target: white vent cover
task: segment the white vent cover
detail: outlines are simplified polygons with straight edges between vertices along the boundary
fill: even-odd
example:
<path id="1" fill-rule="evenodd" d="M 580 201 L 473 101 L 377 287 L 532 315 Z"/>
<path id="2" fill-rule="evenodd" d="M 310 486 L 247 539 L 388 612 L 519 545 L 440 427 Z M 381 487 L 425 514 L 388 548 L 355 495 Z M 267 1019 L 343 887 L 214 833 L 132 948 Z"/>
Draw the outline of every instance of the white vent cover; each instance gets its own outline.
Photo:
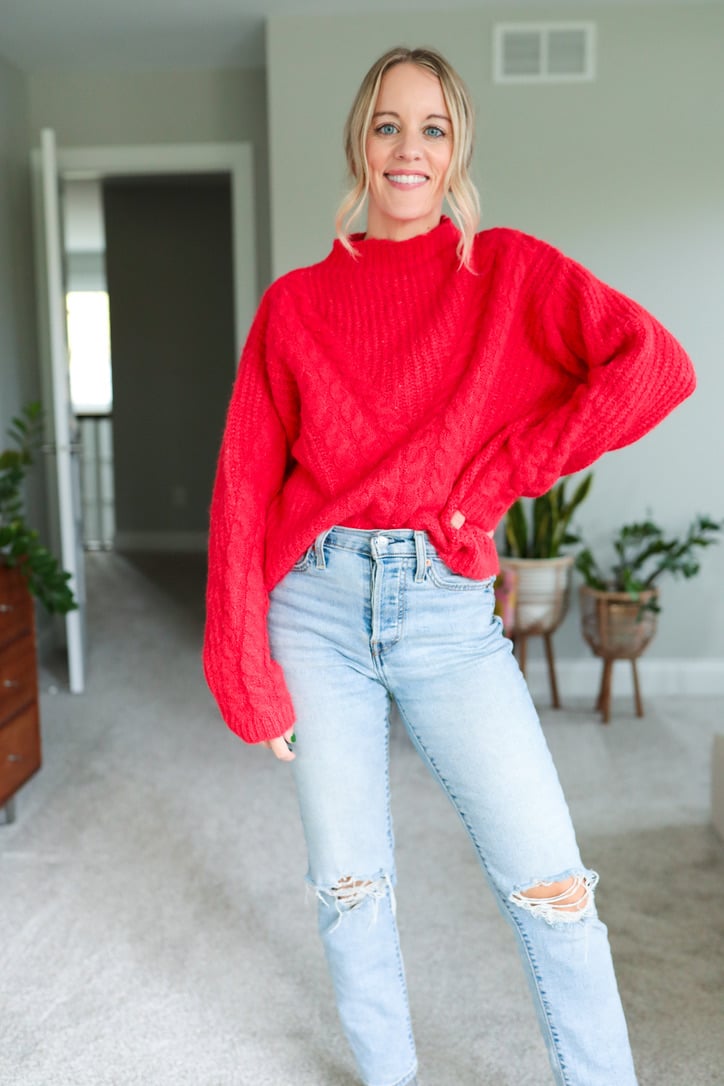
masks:
<path id="1" fill-rule="evenodd" d="M 494 78 L 497 83 L 562 82 L 592 81 L 595 76 L 595 24 L 590 22 L 548 22 L 544 23 L 525 23 L 497 24 L 494 29 Z"/>

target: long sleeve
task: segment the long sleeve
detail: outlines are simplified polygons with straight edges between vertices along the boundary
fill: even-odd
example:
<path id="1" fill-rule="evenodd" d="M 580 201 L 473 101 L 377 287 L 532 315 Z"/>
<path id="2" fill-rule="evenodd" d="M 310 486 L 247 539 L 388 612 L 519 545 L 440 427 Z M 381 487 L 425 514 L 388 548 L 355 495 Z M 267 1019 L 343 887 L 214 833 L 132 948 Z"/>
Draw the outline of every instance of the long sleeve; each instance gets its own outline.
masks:
<path id="1" fill-rule="evenodd" d="M 542 494 L 563 475 L 588 466 L 606 451 L 636 441 L 694 389 L 692 364 L 678 342 L 644 309 L 541 240 L 503 226 L 479 233 L 475 242 L 475 273 L 458 265 L 459 230 L 446 218 L 435 229 L 401 242 L 354 236 L 355 257 L 336 238 L 326 259 L 284 274 L 265 294 L 245 346 L 229 411 L 212 502 L 204 664 L 207 679 L 227 726 L 251 743 L 281 735 L 294 721 L 294 711 L 280 666 L 272 658 L 267 629 L 269 594 L 321 532 L 335 524 L 367 530 L 405 526 L 426 531 L 441 557 L 458 573 L 481 579 L 497 571 L 497 554 L 489 533 L 518 496 Z"/>
<path id="2" fill-rule="evenodd" d="M 263 581 L 266 522 L 269 505 L 282 486 L 288 455 L 288 437 L 272 395 L 267 358 L 269 343 L 269 300 L 265 295 L 245 344 L 227 418 L 211 504 L 206 623 L 203 656 L 205 676 L 227 725 L 249 743 L 280 736 L 294 721 L 294 712 L 280 666 L 271 658 L 267 629 L 268 595 Z"/>
<path id="3" fill-rule="evenodd" d="M 606 452 L 634 442 L 647 433 L 696 388 L 692 363 L 678 341 L 646 310 L 549 245 L 538 243 L 539 257 L 531 266 L 521 314 L 529 345 L 543 363 L 558 369 L 571 391 L 563 401 L 553 391 L 528 414 L 500 430 L 465 470 L 445 511 L 450 520 L 457 509 L 486 528 L 492 528 L 518 497 L 543 494 L 562 476 L 587 467 Z"/>

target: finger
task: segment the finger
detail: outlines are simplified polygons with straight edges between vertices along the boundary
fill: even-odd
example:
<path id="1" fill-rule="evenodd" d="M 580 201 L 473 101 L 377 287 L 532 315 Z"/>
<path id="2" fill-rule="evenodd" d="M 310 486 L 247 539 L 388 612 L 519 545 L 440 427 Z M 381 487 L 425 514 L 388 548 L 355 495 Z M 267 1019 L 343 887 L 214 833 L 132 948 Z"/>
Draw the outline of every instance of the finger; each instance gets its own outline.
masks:
<path id="1" fill-rule="evenodd" d="M 268 741 L 269 748 L 279 760 L 286 761 L 292 761 L 295 757 L 294 751 L 290 750 L 285 737 L 280 737 Z M 290 729 L 290 737 L 292 733 Z"/>
<path id="2" fill-rule="evenodd" d="M 287 750 L 291 752 L 294 758 L 294 745 L 296 742 L 296 736 L 294 726 L 292 726 L 286 730 L 282 737 L 287 747 Z"/>

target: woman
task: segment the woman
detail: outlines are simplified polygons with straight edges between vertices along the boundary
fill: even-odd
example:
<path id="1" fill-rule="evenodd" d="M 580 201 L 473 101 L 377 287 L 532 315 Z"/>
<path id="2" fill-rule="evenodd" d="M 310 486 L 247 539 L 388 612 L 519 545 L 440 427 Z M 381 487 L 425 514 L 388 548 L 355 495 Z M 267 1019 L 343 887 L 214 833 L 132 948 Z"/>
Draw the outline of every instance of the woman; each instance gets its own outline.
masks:
<path id="1" fill-rule="evenodd" d="M 293 765 L 324 944 L 342 1022 L 366 1086 L 415 1084 L 417 1067 L 395 920 L 395 871 L 388 791 L 388 710 L 393 697 L 413 743 L 458 810 L 503 914 L 515 933 L 558 1084 L 630 1086 L 636 1081 L 605 928 L 597 918 L 593 892 L 598 876 L 582 864 L 562 791 L 524 682 L 493 610 L 494 528 L 515 498 L 543 494 L 557 479 L 642 436 L 693 390 L 695 377 L 683 349 L 649 314 L 547 244 L 511 229 L 476 231 L 479 205 L 471 180 L 472 110 L 466 87 L 439 53 L 398 48 L 376 61 L 362 83 L 346 126 L 346 154 L 354 186 L 341 211 L 332 252 L 321 263 L 283 276 L 266 292 L 249 335 L 228 416 L 212 505 L 205 672 L 227 724 L 249 743 L 261 743 Z M 367 231 L 350 235 L 349 224 L 367 200 Z M 457 224 L 441 214 L 446 197 Z"/>

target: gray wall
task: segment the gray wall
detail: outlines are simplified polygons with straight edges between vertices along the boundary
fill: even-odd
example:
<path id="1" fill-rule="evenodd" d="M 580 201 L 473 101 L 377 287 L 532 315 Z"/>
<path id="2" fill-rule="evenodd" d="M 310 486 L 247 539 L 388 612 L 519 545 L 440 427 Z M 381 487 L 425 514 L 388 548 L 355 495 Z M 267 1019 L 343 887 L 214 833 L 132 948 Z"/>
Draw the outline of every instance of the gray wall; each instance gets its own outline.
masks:
<path id="1" fill-rule="evenodd" d="M 336 206 L 345 185 L 341 133 L 346 111 L 362 75 L 374 58 L 393 44 L 435 44 L 457 66 L 471 88 L 479 113 L 475 176 L 482 191 L 485 226 L 501 224 L 519 227 L 553 242 L 651 309 L 681 340 L 694 358 L 700 380 L 698 394 L 638 445 L 607 456 L 597 465 L 594 490 L 579 519 L 592 543 L 606 540 L 609 528 L 650 513 L 673 531 L 681 531 L 698 511 L 724 516 L 721 404 L 724 400 L 721 317 L 724 276 L 724 139 L 724 80 L 721 62 L 724 8 L 691 5 L 613 8 L 594 5 L 515 7 L 514 19 L 587 18 L 598 24 L 598 79 L 592 84 L 502 87 L 492 84 L 492 28 L 495 20 L 512 20 L 509 6 L 467 13 L 272 18 L 267 32 L 273 274 L 322 258 L 329 249 Z M 663 620 L 649 657 L 720 658 L 724 655 L 724 545 L 705 554 L 703 575 L 689 583 L 666 581 Z M 587 656 L 573 613 L 556 638 L 560 657 Z"/>
<path id="2" fill-rule="evenodd" d="M 111 320 L 116 523 L 119 540 L 159 533 L 168 540 L 168 549 L 175 549 L 174 537 L 192 532 L 205 540 L 212 483 L 225 412 L 235 372 L 236 356 L 233 301 L 230 183 L 226 176 L 113 179 L 104 182 L 106 264 Z"/>
<path id="3" fill-rule="evenodd" d="M 41 128 L 47 126 L 55 128 L 59 147 L 113 146 L 178 143 L 251 142 L 254 150 L 255 204 L 257 219 L 258 286 L 261 291 L 270 278 L 267 125 L 265 74 L 262 69 L 208 71 L 197 70 L 145 72 L 36 72 L 29 76 L 31 134 L 37 144 Z"/>
<path id="4" fill-rule="evenodd" d="M 0 57 L 0 449 L 6 446 L 6 426 L 24 403 L 39 397 L 39 374 L 36 349 L 34 284 L 32 270 L 33 251 L 30 194 L 29 151 L 29 97 L 26 77 Z M 34 524 L 44 533 L 41 496 L 43 480 L 41 468 L 30 477 L 28 489 L 28 508 Z"/>
<path id="5" fill-rule="evenodd" d="M 597 466 L 595 489 L 580 520 L 594 541 L 605 536 L 606 528 L 650 511 L 666 524 L 680 529 L 697 510 L 724 513 L 724 495 L 717 470 L 723 459 L 718 407 L 722 400 L 719 312 L 724 274 L 724 142 L 721 138 L 724 92 L 718 48 L 724 34 L 723 7 L 692 4 L 606 10 L 596 5 L 515 7 L 514 18 L 586 17 L 598 22 L 599 78 L 593 85 L 502 88 L 491 84 L 491 27 L 496 18 L 511 19 L 510 6 L 469 13 L 273 18 L 268 28 L 267 89 L 263 71 L 123 73 L 34 73 L 25 80 L 8 65 L 0 65 L 0 121 L 3 148 L 0 223 L 3 238 L 29 224 L 26 183 L 9 192 L 4 181 L 25 171 L 25 82 L 29 91 L 29 124 L 33 144 L 43 124 L 56 127 L 61 146 L 251 139 L 255 149 L 260 286 L 287 268 L 322 257 L 329 248 L 334 210 L 344 186 L 341 129 L 347 107 L 363 71 L 379 52 L 398 41 L 434 43 L 447 53 L 470 83 L 480 114 L 475 173 L 483 194 L 485 224 L 517 225 L 554 242 L 651 308 L 677 333 L 694 357 L 700 380 L 698 395 L 637 446 L 606 457 Z M 724 547 L 706 554 L 703 575 L 689 584 L 667 583 L 662 629 L 649 654 L 665 657 L 724 656 L 724 611 L 718 590 L 724 575 Z M 29 226 L 16 262 L 0 258 L 0 416 L 26 398 L 26 385 L 35 387 Z M 573 618 L 557 637 L 560 655 L 584 654 Z M 269 194 L 266 181 L 267 92 L 272 170 Z M 269 208 L 273 217 L 273 258 L 265 240 Z M 11 281 L 18 303 L 10 303 L 5 284 Z M 20 217 L 8 208 L 19 201 Z"/>

